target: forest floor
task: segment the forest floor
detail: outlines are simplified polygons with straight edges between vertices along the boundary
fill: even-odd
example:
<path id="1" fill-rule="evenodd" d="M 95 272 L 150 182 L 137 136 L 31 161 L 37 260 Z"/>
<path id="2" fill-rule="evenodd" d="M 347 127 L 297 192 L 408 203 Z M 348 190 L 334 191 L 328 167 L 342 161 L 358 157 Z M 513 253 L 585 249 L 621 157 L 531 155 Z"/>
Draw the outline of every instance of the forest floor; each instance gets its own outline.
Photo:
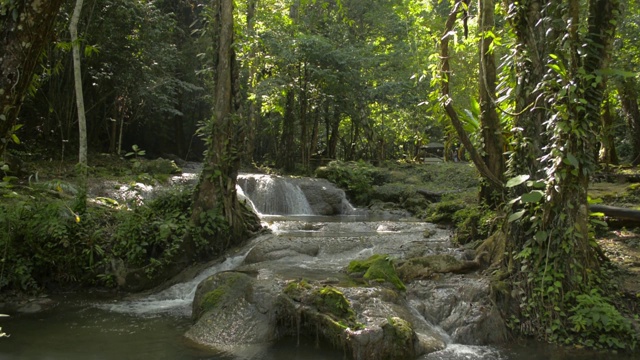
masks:
<path id="1" fill-rule="evenodd" d="M 620 287 L 627 296 L 635 299 L 636 307 L 640 310 L 640 222 L 635 222 L 612 219 L 607 219 L 609 229 L 596 231 L 596 239 L 606 256 L 612 263 L 620 280 Z M 590 198 L 606 205 L 616 206 L 635 210 L 640 209 L 640 168 L 619 168 L 609 171 L 602 181 L 590 185 L 589 194 Z"/>

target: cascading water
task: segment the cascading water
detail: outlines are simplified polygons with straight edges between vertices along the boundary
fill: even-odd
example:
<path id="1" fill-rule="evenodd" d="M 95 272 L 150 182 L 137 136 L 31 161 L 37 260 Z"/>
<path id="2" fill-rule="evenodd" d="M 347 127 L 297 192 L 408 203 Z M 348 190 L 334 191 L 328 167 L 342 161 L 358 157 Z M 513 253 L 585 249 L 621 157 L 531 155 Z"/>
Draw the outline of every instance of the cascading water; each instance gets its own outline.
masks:
<path id="1" fill-rule="evenodd" d="M 249 199 L 253 207 L 259 215 L 313 215 L 314 213 L 305 195 L 299 186 L 292 183 L 283 177 L 259 174 L 244 174 L 238 176 L 238 186 L 243 195 Z"/>
<path id="2" fill-rule="evenodd" d="M 247 249 L 240 254 L 235 256 L 229 257 L 223 262 L 212 266 L 208 268 L 189 281 L 176 284 L 166 289 L 142 299 L 140 299 L 109 304 L 101 304 L 97 306 L 105 310 L 122 313 L 142 315 L 148 314 L 169 313 L 190 316 L 191 312 L 191 307 L 196 291 L 198 284 L 208 277 L 220 272 L 232 270 L 241 265 L 250 249 Z"/>

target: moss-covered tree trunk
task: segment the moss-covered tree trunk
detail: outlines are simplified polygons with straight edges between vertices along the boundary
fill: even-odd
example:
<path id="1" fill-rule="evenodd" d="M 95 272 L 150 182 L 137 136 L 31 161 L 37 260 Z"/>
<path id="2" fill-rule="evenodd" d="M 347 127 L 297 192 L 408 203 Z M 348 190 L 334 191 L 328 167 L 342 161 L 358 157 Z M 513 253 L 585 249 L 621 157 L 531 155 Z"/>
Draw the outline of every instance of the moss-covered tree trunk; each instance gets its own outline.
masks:
<path id="1" fill-rule="evenodd" d="M 0 1 L 0 156 L 2 156 L 8 145 L 22 105 L 28 89 L 32 82 L 33 74 L 40 60 L 40 56 L 45 46 L 51 42 L 53 24 L 63 0 L 16 0 L 16 1 Z"/>
<path id="2" fill-rule="evenodd" d="M 508 184 L 513 190 L 514 206 L 506 224 L 508 261 L 506 265 L 511 277 L 512 315 L 517 316 L 520 332 L 554 341 L 578 339 L 596 334 L 605 329 L 595 322 L 589 328 L 575 335 L 570 330 L 576 325 L 570 317 L 582 294 L 590 296 L 599 283 L 601 274 L 596 248 L 589 235 L 587 193 L 589 178 L 595 168 L 596 135 L 600 126 L 600 108 L 603 97 L 602 83 L 596 75 L 602 67 L 613 37 L 618 1 L 590 0 L 586 27 L 580 18 L 581 11 L 577 0 L 562 1 L 532 0 L 523 2 L 509 0 L 510 10 L 508 16 L 517 36 L 517 71 L 518 77 L 515 151 L 509 161 L 509 172 L 515 178 Z"/>
<path id="3" fill-rule="evenodd" d="M 192 241 L 203 241 L 200 245 L 204 247 L 208 253 L 217 253 L 225 250 L 231 245 L 240 241 L 247 236 L 249 230 L 257 228 L 258 224 L 257 218 L 238 201 L 236 191 L 236 180 L 240 162 L 239 148 L 242 144 L 242 128 L 236 114 L 240 114 L 237 65 L 232 45 L 234 36 L 233 7 L 233 0 L 218 0 L 213 2 L 214 35 L 216 48 L 214 56 L 214 116 L 209 136 L 203 171 L 195 195 L 193 206 L 192 221 L 199 232 Z"/>

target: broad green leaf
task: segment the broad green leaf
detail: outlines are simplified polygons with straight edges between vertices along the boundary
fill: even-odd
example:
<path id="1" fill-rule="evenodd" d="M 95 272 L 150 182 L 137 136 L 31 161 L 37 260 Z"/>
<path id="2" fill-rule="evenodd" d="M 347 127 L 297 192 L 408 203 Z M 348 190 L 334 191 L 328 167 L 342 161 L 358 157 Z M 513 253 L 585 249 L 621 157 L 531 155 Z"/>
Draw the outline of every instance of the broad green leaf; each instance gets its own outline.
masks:
<path id="1" fill-rule="evenodd" d="M 521 175 L 517 176 L 508 180 L 506 184 L 506 187 L 510 188 L 521 184 L 528 180 L 530 177 L 530 175 Z"/>
<path id="2" fill-rule="evenodd" d="M 525 211 L 526 210 L 522 210 L 517 212 L 516 212 L 510 215 L 508 219 L 509 224 L 510 223 L 514 221 L 519 220 L 524 215 Z"/>
<path id="3" fill-rule="evenodd" d="M 570 153 L 568 153 L 566 158 L 563 159 L 563 162 L 577 168 L 579 165 L 577 158 L 572 154 Z"/>
<path id="4" fill-rule="evenodd" d="M 528 193 L 522 195 L 522 202 L 527 203 L 535 203 L 540 201 L 543 197 L 543 192 L 539 190 L 535 190 Z"/>
<path id="5" fill-rule="evenodd" d="M 547 239 L 548 233 L 545 231 L 541 230 L 537 232 L 534 237 L 538 242 L 542 242 Z"/>

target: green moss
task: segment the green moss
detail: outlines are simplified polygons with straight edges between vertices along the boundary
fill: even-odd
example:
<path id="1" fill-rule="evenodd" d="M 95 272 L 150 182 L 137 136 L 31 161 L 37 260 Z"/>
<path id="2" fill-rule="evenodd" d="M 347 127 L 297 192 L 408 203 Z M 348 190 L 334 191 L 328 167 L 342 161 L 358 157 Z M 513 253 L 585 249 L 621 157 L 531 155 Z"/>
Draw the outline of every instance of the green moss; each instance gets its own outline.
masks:
<path id="1" fill-rule="evenodd" d="M 388 319 L 388 323 L 390 324 L 392 329 L 395 336 L 396 342 L 400 344 L 406 344 L 411 342 L 413 338 L 413 330 L 411 324 L 407 321 L 398 317 L 393 317 L 390 319 Z"/>
<path id="2" fill-rule="evenodd" d="M 287 284 L 287 285 L 283 291 L 286 295 L 290 296 L 293 299 L 297 301 L 301 300 L 304 290 L 312 288 L 312 286 L 304 279 L 300 281 L 293 281 Z"/>
<path id="3" fill-rule="evenodd" d="M 355 320 L 355 314 L 344 294 L 335 288 L 327 286 L 315 291 L 315 304 L 319 311 L 330 314 L 339 319 L 351 320 Z"/>
<path id="4" fill-rule="evenodd" d="M 217 306 L 219 302 L 227 292 L 230 289 L 226 286 L 222 286 L 207 293 L 204 297 L 201 306 L 202 311 L 205 312 Z"/>
<path id="5" fill-rule="evenodd" d="M 247 283 L 248 279 L 245 275 L 238 273 L 229 273 L 219 285 L 205 294 L 202 299 L 198 307 L 197 312 L 198 314 L 202 314 L 219 306 L 231 298 L 242 296 L 241 292 L 244 291 L 243 283 Z"/>
<path id="6" fill-rule="evenodd" d="M 386 255 L 376 254 L 365 260 L 354 260 L 349 263 L 347 270 L 349 274 L 365 272 L 363 278 L 372 281 L 388 282 L 392 284 L 399 290 L 406 290 L 405 286 L 398 276 L 394 267 L 393 261 Z"/>
<path id="7" fill-rule="evenodd" d="M 375 254 L 365 260 L 354 260 L 349 263 L 347 270 L 348 274 L 355 273 L 366 272 L 373 263 L 379 260 L 388 257 L 385 255 Z"/>

